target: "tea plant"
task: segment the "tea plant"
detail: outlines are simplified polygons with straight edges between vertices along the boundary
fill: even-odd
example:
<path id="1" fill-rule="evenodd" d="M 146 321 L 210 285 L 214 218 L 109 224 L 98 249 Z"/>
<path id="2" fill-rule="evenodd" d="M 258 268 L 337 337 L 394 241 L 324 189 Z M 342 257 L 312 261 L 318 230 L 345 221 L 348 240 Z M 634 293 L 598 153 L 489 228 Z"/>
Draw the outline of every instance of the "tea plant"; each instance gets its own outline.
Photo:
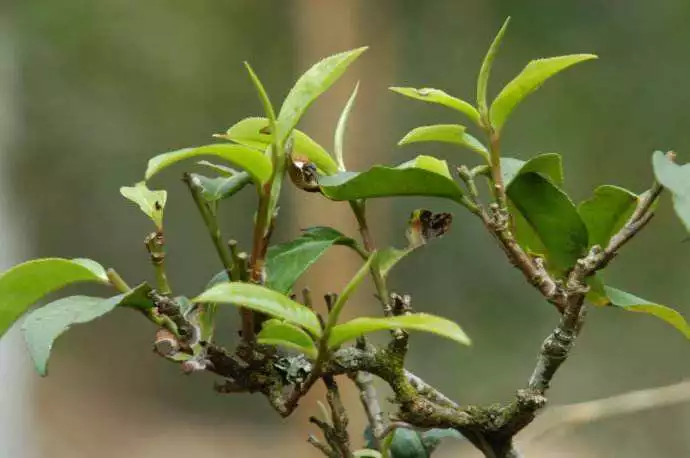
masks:
<path id="1" fill-rule="evenodd" d="M 317 382 L 327 386 L 327 406 L 319 404 L 323 415 L 310 419 L 323 433 L 323 441 L 311 436 L 307 440 L 328 457 L 381 456 L 428 457 L 442 438 L 463 436 L 488 457 L 519 457 L 512 438 L 533 420 L 546 402 L 546 392 L 559 367 L 566 360 L 585 322 L 588 304 L 650 314 L 663 319 L 690 338 L 690 327 L 678 312 L 607 285 L 600 275 L 627 243 L 652 220 L 658 198 L 666 189 L 682 222 L 690 229 L 690 168 L 675 164 L 673 153 L 654 152 L 652 159 L 654 176 L 649 189 L 639 194 L 613 185 L 599 186 L 590 198 L 576 205 L 563 190 L 562 158 L 557 154 L 542 154 L 525 161 L 501 155 L 502 129 L 521 101 L 552 76 L 576 64 L 597 58 L 589 53 L 533 60 L 488 103 L 487 89 L 492 66 L 507 27 L 507 21 L 491 45 L 478 73 L 476 106 L 437 89 L 392 87 L 400 95 L 451 109 L 483 136 L 481 141 L 460 124 L 442 124 L 416 127 L 398 143 L 448 142 L 473 152 L 473 164 L 450 168 L 446 161 L 424 155 L 396 166 L 377 165 L 359 173 L 347 169 L 344 139 L 348 118 L 358 92 L 356 86 L 337 123 L 332 154 L 296 127 L 305 111 L 367 48 L 361 48 L 327 57 L 300 77 L 277 112 L 257 75 L 245 64 L 266 116 L 245 118 L 217 137 L 218 143 L 168 152 L 150 159 L 143 181 L 120 191 L 152 220 L 156 229 L 144 240 L 156 275 L 155 284 L 139 283 L 133 288 L 116 272 L 88 259 L 39 258 L 13 267 L 0 277 L 0 336 L 42 296 L 76 282 L 102 283 L 116 290 L 113 297 L 70 296 L 49 303 L 28 314 L 22 328 L 37 371 L 45 376 L 53 341 L 74 324 L 89 322 L 119 307 L 134 310 L 157 327 L 154 345 L 158 355 L 181 366 L 186 373 L 209 371 L 221 377 L 216 389 L 222 393 L 261 393 L 281 416 L 289 416 Z M 456 323 L 428 313 L 429 305 L 388 289 L 386 276 L 408 254 L 449 231 L 452 215 L 423 209 L 414 211 L 407 224 L 407 247 L 376 247 L 369 232 L 366 205 L 369 199 L 399 196 L 430 196 L 451 201 L 477 219 L 494 238 L 508 259 L 553 307 L 560 320 L 539 351 L 534 371 L 524 387 L 509 401 L 486 406 L 458 404 L 405 368 L 409 331 L 430 332 L 468 346 L 470 339 Z M 198 161 L 211 175 L 187 172 L 183 176 L 223 268 L 206 289 L 190 299 L 173 291 L 167 279 L 164 228 L 165 190 L 149 190 L 147 183 L 174 163 L 205 157 L 221 162 Z M 278 221 L 280 194 L 286 176 L 293 185 L 332 201 L 347 202 L 360 229 L 358 238 L 327 227 L 312 227 L 288 243 L 272 244 L 271 234 Z M 293 295 L 294 283 L 333 245 L 349 246 L 361 259 L 361 268 L 340 293 L 325 295 L 323 307 L 311 297 L 309 288 Z M 221 234 L 217 208 L 246 187 L 258 197 L 251 244 L 247 252 Z M 357 385 L 369 423 L 366 449 L 352 450 L 346 409 L 341 401 L 335 376 L 346 375 Z M 367 275 L 374 281 L 381 314 L 342 321 L 340 315 L 354 291 Z M 240 342 L 231 350 L 217 344 L 214 335 L 217 308 L 228 305 L 236 306 L 241 317 Z M 395 396 L 395 416 L 383 414 L 372 381 L 374 375 L 387 383 Z M 377 347 L 366 340 L 366 334 L 383 330 L 390 331 L 389 344 Z"/>

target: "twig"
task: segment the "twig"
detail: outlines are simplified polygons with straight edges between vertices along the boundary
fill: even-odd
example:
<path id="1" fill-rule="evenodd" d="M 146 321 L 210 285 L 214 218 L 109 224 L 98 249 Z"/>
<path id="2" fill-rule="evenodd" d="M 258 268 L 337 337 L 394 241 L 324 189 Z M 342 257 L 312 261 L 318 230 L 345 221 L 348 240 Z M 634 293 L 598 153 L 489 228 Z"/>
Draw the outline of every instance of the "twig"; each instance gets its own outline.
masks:
<path id="1" fill-rule="evenodd" d="M 159 231 L 148 235 L 145 240 L 145 245 L 149 254 L 151 262 L 154 267 L 156 275 L 157 287 L 161 294 L 167 295 L 171 295 L 171 289 L 167 277 L 165 265 L 165 259 L 166 255 L 165 250 L 164 237 L 163 232 Z"/>
<path id="2" fill-rule="evenodd" d="M 535 441 L 556 429 L 567 428 L 606 419 L 611 417 L 635 413 L 647 410 L 666 407 L 690 401 L 690 380 L 685 380 L 671 385 L 634 391 L 610 397 L 584 402 L 554 407 L 546 409 L 535 424 L 522 436 L 521 442 L 527 443 Z"/>
<path id="3" fill-rule="evenodd" d="M 380 446 L 380 439 L 385 436 L 384 431 L 383 413 L 379 404 L 378 397 L 374 384 L 374 380 L 372 375 L 362 371 L 350 375 L 351 380 L 355 383 L 360 393 L 360 400 L 364 409 L 367 419 L 372 431 L 374 445 L 378 450 Z"/>

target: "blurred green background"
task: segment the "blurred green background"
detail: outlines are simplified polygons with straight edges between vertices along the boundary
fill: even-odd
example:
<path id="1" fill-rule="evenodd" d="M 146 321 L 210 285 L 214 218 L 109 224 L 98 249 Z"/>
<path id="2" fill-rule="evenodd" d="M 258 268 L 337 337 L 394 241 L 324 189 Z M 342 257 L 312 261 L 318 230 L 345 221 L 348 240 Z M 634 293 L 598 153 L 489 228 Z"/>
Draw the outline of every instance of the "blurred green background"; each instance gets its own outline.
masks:
<path id="1" fill-rule="evenodd" d="M 312 107 L 300 127 L 330 150 L 336 119 L 357 79 L 362 83 L 346 138 L 347 163 L 361 169 L 378 162 L 402 162 L 421 152 L 438 155 L 455 164 L 476 164 L 475 154 L 445 146 L 395 147 L 397 140 L 411 128 L 424 123 L 462 122 L 455 113 L 402 98 L 386 90 L 391 85 L 436 87 L 470 101 L 482 56 L 506 16 L 514 17 L 491 76 L 493 94 L 532 58 L 589 51 L 601 57 L 558 76 L 520 106 L 505 129 L 505 154 L 525 159 L 539 152 L 563 153 L 567 189 L 576 201 L 587 197 L 595 186 L 609 182 L 641 192 L 651 184 L 650 154 L 656 149 L 675 149 L 682 163 L 690 157 L 690 27 L 690 2 L 675 0 L 580 1 L 576 2 L 486 0 L 380 1 L 118 0 L 12 0 L 0 5 L 0 268 L 36 256 L 90 257 L 119 270 L 131 284 L 153 277 L 142 242 L 151 225 L 117 190 L 142 179 L 148 157 L 172 149 L 211 142 L 210 135 L 262 110 L 241 62 L 250 60 L 277 105 L 300 74 L 320 57 L 366 44 L 371 47 L 338 84 Z M 16 330 L 0 344 L 0 436 L 1 456 L 16 458 L 226 457 L 319 456 L 304 442 L 310 430 L 305 419 L 317 410 L 312 396 L 290 420 L 281 420 L 260 396 L 221 396 L 212 392 L 212 376 L 187 376 L 150 352 L 154 328 L 134 314 L 123 311 L 71 332 L 58 342 L 47 380 L 33 374 Z M 391 289 L 412 295 L 415 308 L 456 319 L 475 341 L 469 349 L 433 337 L 414 335 L 409 367 L 462 403 L 506 400 L 528 380 L 539 346 L 558 317 L 505 261 L 500 250 L 473 217 L 448 204 L 424 198 L 372 201 L 370 212 L 378 245 L 403 243 L 408 212 L 419 206 L 455 212 L 452 234 L 411 255 L 392 275 Z M 594 310 L 573 355 L 557 376 L 549 399 L 555 406 L 678 381 L 689 375 L 690 346 L 684 337 L 657 319 L 610 310 Z M 571 457 L 690 457 L 690 406 L 681 405 L 597 422 L 525 445 L 528 456 Z M 690 314 L 690 246 L 666 199 L 651 226 L 606 270 L 609 283 Z M 153 185 L 169 189 L 166 223 L 171 281 L 176 292 L 195 295 L 220 267 L 180 177 L 184 166 L 157 177 Z M 355 234 L 346 206 L 287 189 L 275 241 L 286 241 L 308 225 L 328 223 Z M 318 294 L 340 289 L 358 266 L 350 252 L 335 250 L 304 279 Z M 224 233 L 248 248 L 254 201 L 249 191 L 223 205 Z M 376 312 L 369 284 L 349 313 Z M 354 437 L 358 443 L 363 420 L 355 394 L 349 391 Z M 460 443 L 447 443 L 437 456 L 476 456 Z M 222 327 L 231 335 L 236 314 L 226 310 Z"/>

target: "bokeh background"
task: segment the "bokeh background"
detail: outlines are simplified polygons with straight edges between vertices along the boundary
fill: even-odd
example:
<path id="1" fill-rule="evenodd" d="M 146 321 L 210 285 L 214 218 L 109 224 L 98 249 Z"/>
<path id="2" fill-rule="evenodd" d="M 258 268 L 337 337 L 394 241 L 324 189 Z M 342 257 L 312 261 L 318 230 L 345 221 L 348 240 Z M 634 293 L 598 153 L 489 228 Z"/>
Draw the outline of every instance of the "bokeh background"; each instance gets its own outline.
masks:
<path id="1" fill-rule="evenodd" d="M 0 4 L 0 269 L 37 256 L 89 257 L 116 268 L 132 283 L 153 278 L 142 242 L 151 225 L 117 190 L 140 180 L 148 157 L 171 149 L 210 142 L 209 135 L 261 110 L 241 61 L 250 60 L 277 104 L 303 70 L 323 56 L 366 44 L 372 46 L 337 85 L 312 107 L 300 127 L 329 149 L 338 115 L 357 79 L 362 83 L 346 137 L 347 162 L 355 170 L 380 162 L 402 162 L 421 152 L 436 154 L 456 164 L 477 162 L 471 153 L 443 146 L 395 147 L 398 138 L 419 124 L 462 121 L 450 111 L 405 99 L 386 90 L 389 85 L 432 86 L 471 101 L 477 71 L 486 48 L 507 15 L 514 17 L 491 78 L 493 94 L 532 58 L 578 52 L 595 52 L 602 57 L 558 76 L 520 106 L 505 130 L 505 153 L 523 159 L 544 151 L 564 154 L 567 188 L 575 200 L 586 198 L 597 184 L 612 183 L 642 192 L 652 181 L 650 158 L 654 149 L 673 149 L 690 159 L 690 27 L 690 1 L 646 0 L 561 2 L 530 0 L 339 1 L 99 0 L 6 0 Z M 238 457 L 319 456 L 305 441 L 318 394 L 305 401 L 293 417 L 282 421 L 259 396 L 219 396 L 212 391 L 212 376 L 187 376 L 151 353 L 153 326 L 131 313 L 119 311 L 88 326 L 76 328 L 57 343 L 48 379 L 35 376 L 16 328 L 0 342 L 0 456 L 9 458 Z M 477 221 L 457 207 L 436 200 L 402 199 L 373 201 L 370 210 L 377 244 L 401 244 L 407 214 L 419 206 L 456 213 L 452 233 L 411 256 L 392 274 L 392 290 L 412 294 L 415 308 L 456 319 L 475 340 L 469 350 L 434 337 L 414 335 L 408 366 L 461 402 L 491 402 L 510 398 L 529 376 L 539 345 L 558 320 L 556 314 L 505 262 L 499 250 Z M 653 317 L 595 309 L 572 357 L 556 377 L 551 404 L 576 402 L 679 381 L 690 374 L 690 347 L 684 337 Z M 690 457 L 690 405 L 680 405 L 597 422 L 525 445 L 528 456 L 573 457 Z M 690 243 L 665 200 L 654 223 L 607 270 L 608 282 L 690 314 Z M 166 223 L 171 281 L 177 293 L 196 294 L 220 267 L 180 178 L 183 166 L 157 177 L 154 186 L 169 189 Z M 287 188 L 275 241 L 287 241 L 305 226 L 328 223 L 353 234 L 355 227 L 345 205 L 332 203 Z M 318 293 L 341 289 L 358 264 L 348 251 L 335 249 L 304 280 Z M 223 205 L 224 232 L 248 248 L 254 200 L 248 191 Z M 359 442 L 363 418 L 354 392 L 346 390 L 355 442 Z M 376 312 L 371 285 L 366 285 L 349 313 Z M 477 456 L 460 442 L 445 443 L 437 456 Z M 231 336 L 236 314 L 227 310 L 221 326 Z"/>

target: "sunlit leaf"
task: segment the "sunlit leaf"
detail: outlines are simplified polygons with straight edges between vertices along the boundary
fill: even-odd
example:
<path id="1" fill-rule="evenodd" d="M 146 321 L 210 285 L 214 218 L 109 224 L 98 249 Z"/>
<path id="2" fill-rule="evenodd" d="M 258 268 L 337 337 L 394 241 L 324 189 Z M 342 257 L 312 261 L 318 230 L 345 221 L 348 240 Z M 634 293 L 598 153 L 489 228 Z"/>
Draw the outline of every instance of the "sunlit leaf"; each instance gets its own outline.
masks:
<path id="1" fill-rule="evenodd" d="M 243 145 L 263 150 L 272 143 L 272 137 L 268 119 L 260 117 L 251 117 L 242 120 L 230 127 L 226 133 L 222 137 Z M 294 129 L 293 134 L 294 141 L 293 148 L 293 155 L 297 155 L 305 158 L 316 165 L 319 170 L 328 175 L 338 172 L 338 165 L 325 149 L 300 130 Z"/>
<path id="2" fill-rule="evenodd" d="M 514 108 L 527 96 L 536 90 L 549 78 L 575 64 L 592 59 L 596 59 L 597 55 L 589 54 L 575 54 L 543 59 L 533 60 L 511 81 L 503 88 L 491 105 L 490 110 L 490 118 L 492 126 L 496 131 L 500 131 Z"/>
<path id="3" fill-rule="evenodd" d="M 42 297 L 67 285 L 79 282 L 94 282 L 104 284 L 108 284 L 107 278 L 103 276 L 104 269 L 93 261 L 86 262 L 82 259 L 72 260 L 57 258 L 44 258 L 30 261 L 17 265 L 0 275 L 0 338 L 11 326 L 28 308 Z"/>
<path id="4" fill-rule="evenodd" d="M 464 192 L 452 179 L 446 163 L 437 159 L 426 156 L 421 156 L 414 160 L 404 163 L 397 167 L 376 166 L 365 172 L 342 172 L 332 176 L 319 178 L 319 182 L 323 194 L 333 200 L 350 200 L 397 196 L 432 196 L 448 198 L 457 202 L 463 202 Z"/>
<path id="5" fill-rule="evenodd" d="M 265 322 L 261 331 L 257 336 L 257 340 L 259 344 L 284 346 L 296 350 L 315 360 L 317 353 L 317 349 L 312 339 L 305 331 L 294 325 L 284 321 L 275 319 L 272 319 Z"/>
<path id="6" fill-rule="evenodd" d="M 485 146 L 480 143 L 476 138 L 465 132 L 465 127 L 457 124 L 447 124 L 443 125 L 432 125 L 417 127 L 406 134 L 398 143 L 399 146 L 415 143 L 424 142 L 440 142 L 460 145 L 480 154 L 485 160 L 489 161 L 489 154 Z"/>
<path id="7" fill-rule="evenodd" d="M 482 63 L 478 77 L 477 84 L 477 103 L 481 114 L 486 116 L 488 112 L 487 93 L 488 83 L 493 63 L 510 21 L 510 17 L 508 17 L 497 34 L 489 48 Z"/>
<path id="8" fill-rule="evenodd" d="M 656 151 L 653 155 L 653 165 L 656 178 L 660 184 L 671 192 L 673 200 L 673 205 L 675 212 L 687 230 L 690 231 L 690 164 L 678 165 L 674 163 L 672 159 L 660 151 Z"/>
<path id="9" fill-rule="evenodd" d="M 228 161 L 243 169 L 251 175 L 254 181 L 258 184 L 264 184 L 270 179 L 272 172 L 272 167 L 271 160 L 262 152 L 256 149 L 241 145 L 236 144 L 222 143 L 182 149 L 166 153 L 156 156 L 149 161 L 145 176 L 147 180 L 166 168 L 180 161 L 201 156 L 214 156 Z"/>
<path id="10" fill-rule="evenodd" d="M 384 330 L 400 329 L 422 331 L 432 333 L 455 341 L 465 345 L 470 345 L 471 341 L 457 324 L 449 320 L 432 315 L 421 313 L 407 315 L 381 318 L 371 317 L 360 317 L 336 326 L 332 329 L 328 342 L 329 348 L 335 348 L 362 335 L 377 331 Z"/>
<path id="11" fill-rule="evenodd" d="M 474 122 L 479 125 L 480 123 L 480 114 L 472 105 L 460 99 L 454 97 L 441 90 L 432 88 L 420 88 L 420 89 L 408 87 L 390 87 L 389 89 L 392 91 L 410 98 L 436 104 L 442 105 L 458 111 L 466 115 Z"/>
<path id="12" fill-rule="evenodd" d="M 149 190 L 145 182 L 141 182 L 132 187 L 121 187 L 120 192 L 124 197 L 138 205 L 142 211 L 153 221 L 158 229 L 162 229 L 163 219 L 163 212 L 167 198 L 167 192 L 164 190 Z"/>
<path id="13" fill-rule="evenodd" d="M 334 229 L 327 227 L 314 227 L 305 230 L 298 238 L 286 243 L 272 246 L 268 251 L 266 265 L 267 277 L 266 286 L 281 292 L 286 293 L 290 291 L 295 283 L 307 270 L 313 264 L 333 245 L 341 245 L 352 246 L 357 242 Z"/>
<path id="14" fill-rule="evenodd" d="M 344 135 L 349 117 L 351 111 L 358 93 L 359 81 L 355 86 L 355 87 L 342 112 L 340 116 L 335 130 L 334 147 L 334 152 L 338 165 L 339 171 L 345 171 L 343 144 L 344 144 Z"/>
<path id="15" fill-rule="evenodd" d="M 138 288 L 128 293 L 106 299 L 104 298 L 81 296 L 73 296 L 60 299 L 50 303 L 30 313 L 22 325 L 22 330 L 31 356 L 37 371 L 41 376 L 47 375 L 47 366 L 51 351 L 55 340 L 73 325 L 87 323 L 106 314 L 119 305 L 140 308 L 142 289 Z M 130 304 L 130 298 L 134 300 L 134 304 Z"/>
<path id="16" fill-rule="evenodd" d="M 674 327 L 690 339 L 690 326 L 682 315 L 678 312 L 668 307 L 651 302 L 628 293 L 605 285 L 604 289 L 611 305 L 628 311 L 646 313 L 654 316 L 666 322 Z"/>
<path id="17" fill-rule="evenodd" d="M 278 292 L 262 286 L 254 284 L 233 282 L 224 282 L 215 285 L 192 300 L 195 304 L 206 302 L 232 305 L 249 309 L 282 319 L 288 322 L 302 327 L 310 331 L 312 335 L 317 337 L 321 335 L 321 325 L 315 313 L 305 306 L 294 301 Z"/>
<path id="18" fill-rule="evenodd" d="M 548 267 L 552 270 L 559 272 L 566 271 L 575 264 L 578 258 L 584 255 L 588 246 L 588 236 L 587 229 L 579 215 L 575 206 L 565 193 L 542 175 L 534 172 L 520 173 L 510 184 L 507 188 L 507 194 L 512 204 L 519 214 L 525 221 L 533 232 L 529 237 L 536 235 L 540 244 L 544 249 Z M 521 245 L 530 245 L 531 238 L 522 238 L 519 229 L 516 234 Z M 533 250 L 538 247 L 528 247 Z"/>
<path id="19" fill-rule="evenodd" d="M 277 128 L 278 132 L 278 142 L 282 143 L 297 124 L 307 108 L 341 76 L 350 64 L 360 56 L 368 47 L 363 47 L 333 55 L 322 60 L 314 65 L 301 76 L 290 91 L 282 104 L 278 118 Z"/>
<path id="20" fill-rule="evenodd" d="M 637 206 L 639 199 L 637 195 L 625 189 L 610 185 L 604 185 L 595 189 L 593 197 L 582 202 L 578 207 L 578 211 L 588 230 L 590 246 L 597 245 L 605 249 L 611 237 L 621 229 L 629 219 Z"/>

